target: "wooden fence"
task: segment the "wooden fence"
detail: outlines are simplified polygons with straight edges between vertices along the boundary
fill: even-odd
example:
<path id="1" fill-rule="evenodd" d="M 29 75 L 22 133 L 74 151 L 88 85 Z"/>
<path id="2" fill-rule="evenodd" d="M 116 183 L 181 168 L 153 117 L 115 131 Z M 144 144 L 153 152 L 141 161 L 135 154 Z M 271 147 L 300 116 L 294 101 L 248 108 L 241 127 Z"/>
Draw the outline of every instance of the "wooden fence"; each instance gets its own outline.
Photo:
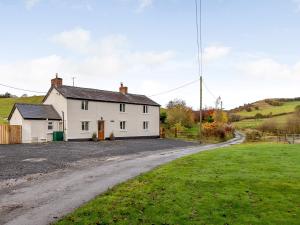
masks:
<path id="1" fill-rule="evenodd" d="M 175 128 L 167 129 L 162 128 L 161 130 L 160 137 L 163 138 L 167 137 L 170 138 L 177 138 L 187 140 L 199 140 L 199 136 L 198 132 L 196 132 L 188 130 L 182 130 L 182 131 Z"/>
<path id="2" fill-rule="evenodd" d="M 291 144 L 300 144 L 300 134 L 285 134 L 283 135 L 278 135 L 277 137 L 277 141 L 279 142 L 283 142 Z"/>
<path id="3" fill-rule="evenodd" d="M 17 125 L 0 125 L 0 144 L 20 144 L 22 141 L 22 127 Z"/>

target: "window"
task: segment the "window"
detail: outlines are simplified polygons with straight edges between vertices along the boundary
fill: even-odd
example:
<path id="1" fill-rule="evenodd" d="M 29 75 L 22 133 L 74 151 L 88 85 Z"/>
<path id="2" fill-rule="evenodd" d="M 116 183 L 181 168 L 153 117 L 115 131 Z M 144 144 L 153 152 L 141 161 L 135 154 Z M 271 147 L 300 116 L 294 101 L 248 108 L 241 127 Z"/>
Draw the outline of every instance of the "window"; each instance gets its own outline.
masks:
<path id="1" fill-rule="evenodd" d="M 126 104 L 122 103 L 120 105 L 120 112 L 125 112 L 125 105 Z"/>
<path id="2" fill-rule="evenodd" d="M 88 101 L 84 100 L 81 102 L 81 109 L 84 110 L 88 110 Z"/>
<path id="3" fill-rule="evenodd" d="M 143 108 L 143 112 L 144 114 L 148 113 L 148 105 L 144 105 Z"/>
<path id="4" fill-rule="evenodd" d="M 148 130 L 149 124 L 149 122 L 148 121 L 144 121 L 143 124 L 143 128 L 144 130 Z"/>
<path id="5" fill-rule="evenodd" d="M 120 130 L 126 130 L 126 121 L 120 121 Z"/>
<path id="6" fill-rule="evenodd" d="M 48 130 L 53 130 L 53 122 L 48 122 Z"/>
<path id="7" fill-rule="evenodd" d="M 82 121 L 81 123 L 81 127 L 82 131 L 89 131 L 89 122 L 87 121 Z"/>

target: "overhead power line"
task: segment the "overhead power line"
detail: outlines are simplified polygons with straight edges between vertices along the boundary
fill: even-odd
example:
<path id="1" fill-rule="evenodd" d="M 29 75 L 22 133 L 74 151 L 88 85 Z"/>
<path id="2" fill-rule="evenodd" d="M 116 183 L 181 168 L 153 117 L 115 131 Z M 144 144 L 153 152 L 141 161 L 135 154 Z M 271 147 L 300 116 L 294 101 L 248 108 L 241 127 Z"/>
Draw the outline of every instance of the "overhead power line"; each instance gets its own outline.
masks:
<path id="1" fill-rule="evenodd" d="M 216 95 L 214 95 L 214 94 L 208 87 L 205 81 L 203 81 L 204 86 L 210 95 L 215 99 L 217 99 Z"/>
<path id="2" fill-rule="evenodd" d="M 45 94 L 47 92 L 43 92 L 31 90 L 19 88 L 15 87 L 0 83 L 0 87 L 1 86 L 9 88 L 16 90 L 28 92 L 41 94 Z"/>
<path id="3" fill-rule="evenodd" d="M 168 90 L 166 91 L 161 92 L 156 94 L 151 95 L 148 97 L 155 97 L 153 96 L 163 95 L 168 93 L 173 92 L 177 90 L 190 85 L 195 83 L 199 81 L 199 77 L 197 80 L 194 80 L 179 86 Z"/>

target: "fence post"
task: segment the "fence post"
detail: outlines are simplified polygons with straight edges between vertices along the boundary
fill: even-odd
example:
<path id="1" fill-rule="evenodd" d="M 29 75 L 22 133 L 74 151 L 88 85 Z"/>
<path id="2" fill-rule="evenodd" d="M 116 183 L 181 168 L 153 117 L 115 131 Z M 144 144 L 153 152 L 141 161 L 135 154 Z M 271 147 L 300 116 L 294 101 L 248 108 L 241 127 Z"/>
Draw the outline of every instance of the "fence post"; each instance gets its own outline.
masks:
<path id="1" fill-rule="evenodd" d="M 161 128 L 160 138 L 165 138 L 165 128 Z"/>
<path id="2" fill-rule="evenodd" d="M 293 144 L 295 144 L 295 134 L 293 134 Z"/>
<path id="3" fill-rule="evenodd" d="M 177 131 L 177 129 L 176 126 L 174 132 L 175 130 L 175 138 L 179 137 L 178 136 Z"/>
<path id="4" fill-rule="evenodd" d="M 288 142 L 287 137 L 287 133 L 285 133 L 285 142 Z"/>

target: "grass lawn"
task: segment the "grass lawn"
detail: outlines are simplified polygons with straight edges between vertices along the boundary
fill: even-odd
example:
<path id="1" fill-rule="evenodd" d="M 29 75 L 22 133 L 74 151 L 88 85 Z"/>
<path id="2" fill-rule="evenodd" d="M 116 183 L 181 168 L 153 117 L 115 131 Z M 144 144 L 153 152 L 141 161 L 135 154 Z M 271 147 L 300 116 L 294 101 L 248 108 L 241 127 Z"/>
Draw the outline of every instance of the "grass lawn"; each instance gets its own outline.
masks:
<path id="1" fill-rule="evenodd" d="M 272 106 L 264 102 L 256 103 L 257 106 L 259 106 L 259 110 L 254 110 L 254 109 L 250 112 L 244 111 L 246 110 L 239 112 L 235 113 L 243 117 L 249 117 L 254 116 L 258 113 L 260 113 L 264 115 L 269 115 L 267 114 L 271 113 L 274 115 L 280 114 L 283 113 L 289 113 L 294 112 L 296 106 L 300 105 L 300 101 L 292 101 L 288 102 L 283 102 L 285 103 L 281 106 Z"/>
<path id="2" fill-rule="evenodd" d="M 7 123 L 7 118 L 12 108 L 15 103 L 35 103 L 33 104 L 41 103 L 44 97 L 45 96 L 31 96 L 33 97 L 15 98 L 0 98 L 0 124 Z"/>
<path id="3" fill-rule="evenodd" d="M 187 224 L 270 224 L 286 225 L 299 224 L 300 218 L 300 145 L 258 144 L 245 144 L 196 154 L 179 159 L 117 186 L 84 205 L 55 224 L 66 224 Z"/>

